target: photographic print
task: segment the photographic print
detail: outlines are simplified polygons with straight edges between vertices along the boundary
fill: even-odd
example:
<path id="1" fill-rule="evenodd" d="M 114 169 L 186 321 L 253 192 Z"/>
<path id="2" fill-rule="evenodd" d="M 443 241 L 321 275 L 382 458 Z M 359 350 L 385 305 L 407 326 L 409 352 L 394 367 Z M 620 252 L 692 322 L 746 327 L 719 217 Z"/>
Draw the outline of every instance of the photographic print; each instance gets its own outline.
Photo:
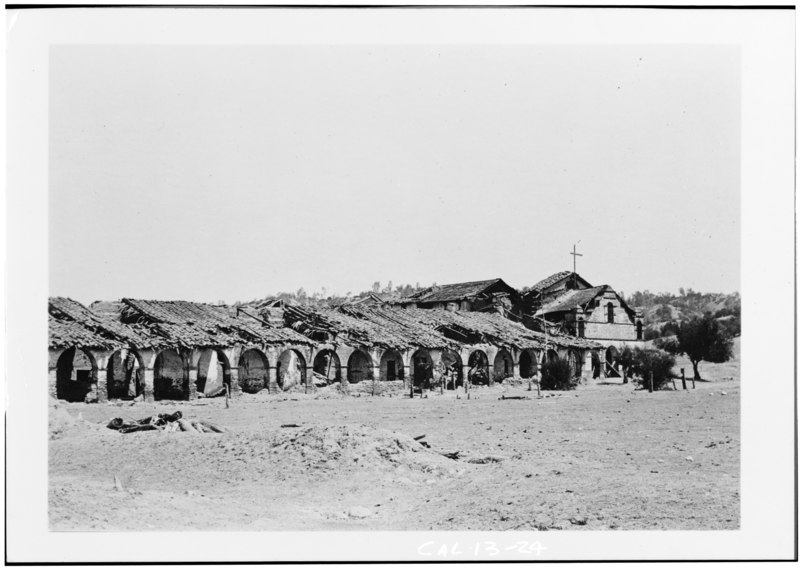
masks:
<path id="1" fill-rule="evenodd" d="M 302 32 L 307 11 L 244 10 L 255 24 L 290 21 L 298 41 L 162 41 L 55 41 L 47 47 L 46 271 L 48 348 L 46 521 L 49 534 L 67 535 L 257 532 L 265 535 L 345 533 L 524 534 L 502 552 L 536 560 L 553 535 L 647 531 L 714 531 L 729 540 L 743 528 L 743 409 L 748 405 L 742 354 L 754 330 L 743 326 L 743 76 L 747 53 L 733 42 L 432 41 L 426 30 L 404 42 L 375 37 L 381 25 L 349 41 L 333 41 Z M 483 558 L 499 545 L 487 539 L 458 540 L 454 548 L 430 537 L 413 546 L 416 560 Z M 167 27 L 194 11 L 150 12 Z M 321 21 L 335 28 L 347 15 L 333 10 Z"/>

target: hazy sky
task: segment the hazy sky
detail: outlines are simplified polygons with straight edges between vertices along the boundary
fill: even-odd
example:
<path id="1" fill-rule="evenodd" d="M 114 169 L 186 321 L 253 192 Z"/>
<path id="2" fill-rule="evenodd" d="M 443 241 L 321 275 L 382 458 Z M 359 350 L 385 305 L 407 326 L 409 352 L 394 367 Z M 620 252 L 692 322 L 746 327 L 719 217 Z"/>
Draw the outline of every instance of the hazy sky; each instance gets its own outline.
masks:
<path id="1" fill-rule="evenodd" d="M 572 266 L 571 245 L 578 242 L 578 272 L 594 285 L 609 283 L 618 290 L 677 291 L 679 287 L 728 292 L 740 289 L 740 65 L 738 48 L 725 46 L 365 46 L 57 46 L 50 49 L 50 292 L 84 301 L 130 297 L 216 301 L 248 300 L 282 291 L 360 292 L 374 283 L 445 283 L 501 277 L 518 288 Z"/>

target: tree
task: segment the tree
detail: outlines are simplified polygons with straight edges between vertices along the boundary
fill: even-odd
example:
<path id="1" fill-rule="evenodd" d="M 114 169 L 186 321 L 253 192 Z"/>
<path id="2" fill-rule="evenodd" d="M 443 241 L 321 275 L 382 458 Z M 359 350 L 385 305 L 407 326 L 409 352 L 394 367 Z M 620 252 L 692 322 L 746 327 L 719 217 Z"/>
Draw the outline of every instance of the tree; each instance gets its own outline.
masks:
<path id="1" fill-rule="evenodd" d="M 623 383 L 628 383 L 628 377 L 633 371 L 634 365 L 636 360 L 634 351 L 630 347 L 625 345 L 618 355 L 617 362 L 623 370 Z"/>
<path id="2" fill-rule="evenodd" d="M 571 390 L 576 388 L 580 381 L 580 376 L 573 376 L 571 365 L 566 359 L 555 359 L 543 363 L 541 369 L 541 388 L 545 390 Z"/>
<path id="3" fill-rule="evenodd" d="M 727 361 L 731 358 L 733 345 L 732 338 L 722 330 L 716 320 L 710 314 L 706 314 L 702 317 L 697 317 L 682 323 L 677 330 L 677 341 L 666 344 L 664 348 L 676 353 L 685 354 L 692 363 L 695 379 L 700 380 L 699 363 L 702 361 L 719 363 Z"/>
<path id="4" fill-rule="evenodd" d="M 673 376 L 672 369 L 674 365 L 675 361 L 674 357 L 669 353 L 659 349 L 642 349 L 637 347 L 632 350 L 630 354 L 631 361 L 630 372 L 639 377 L 638 382 L 643 389 L 649 387 L 651 376 L 654 390 L 659 390 L 665 387 Z"/>

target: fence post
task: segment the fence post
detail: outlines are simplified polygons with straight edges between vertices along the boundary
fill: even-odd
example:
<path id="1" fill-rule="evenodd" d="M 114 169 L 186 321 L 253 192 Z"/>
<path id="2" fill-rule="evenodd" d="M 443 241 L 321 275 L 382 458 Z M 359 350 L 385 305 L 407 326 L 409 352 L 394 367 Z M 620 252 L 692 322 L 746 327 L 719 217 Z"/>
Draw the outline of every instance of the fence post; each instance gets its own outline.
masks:
<path id="1" fill-rule="evenodd" d="M 687 386 L 685 376 L 685 369 L 683 368 L 681 368 L 681 377 L 683 390 L 687 390 Z"/>
<path id="2" fill-rule="evenodd" d="M 649 376 L 649 392 L 652 393 L 653 391 L 653 373 L 654 372 L 650 371 Z"/>

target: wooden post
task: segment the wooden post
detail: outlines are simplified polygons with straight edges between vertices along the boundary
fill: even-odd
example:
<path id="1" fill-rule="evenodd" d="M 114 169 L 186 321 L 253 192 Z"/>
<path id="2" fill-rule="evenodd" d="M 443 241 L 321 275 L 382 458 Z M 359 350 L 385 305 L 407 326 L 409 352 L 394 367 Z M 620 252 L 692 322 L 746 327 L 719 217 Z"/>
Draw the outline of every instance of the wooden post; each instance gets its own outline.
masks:
<path id="1" fill-rule="evenodd" d="M 652 393 L 653 391 L 653 373 L 654 372 L 650 371 L 649 376 L 649 392 Z"/>
<path id="2" fill-rule="evenodd" d="M 674 376 L 672 377 L 671 378 L 672 382 L 673 390 L 677 390 L 677 388 L 675 382 Z"/>
<path id="3" fill-rule="evenodd" d="M 683 390 L 687 390 L 687 387 L 685 375 L 685 369 L 683 368 L 681 368 L 681 377 Z"/>
<path id="4" fill-rule="evenodd" d="M 692 380 L 692 388 L 694 389 L 696 388 L 695 381 L 695 377 L 693 373 Z"/>

